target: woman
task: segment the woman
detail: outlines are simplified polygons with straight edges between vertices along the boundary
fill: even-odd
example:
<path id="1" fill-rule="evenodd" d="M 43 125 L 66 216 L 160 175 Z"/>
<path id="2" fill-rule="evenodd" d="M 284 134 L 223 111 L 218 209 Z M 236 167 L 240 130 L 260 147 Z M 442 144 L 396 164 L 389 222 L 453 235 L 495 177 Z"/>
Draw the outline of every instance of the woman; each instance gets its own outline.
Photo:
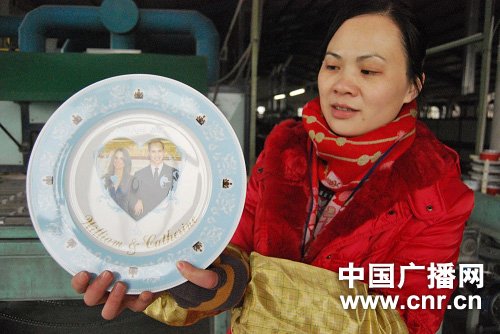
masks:
<path id="1" fill-rule="evenodd" d="M 107 172 L 103 177 L 105 189 L 106 189 L 111 197 L 124 211 L 128 213 L 128 202 L 131 179 L 131 160 L 128 151 L 124 148 L 117 148 L 114 152 L 109 163 Z"/>
<path id="2" fill-rule="evenodd" d="M 286 121 L 276 127 L 269 136 L 249 180 L 245 210 L 231 244 L 214 265 L 206 270 L 198 269 L 181 260 L 177 267 L 189 282 L 172 289 L 149 305 L 155 296 L 146 292 L 136 297 L 124 296 L 126 288 L 122 283 L 115 284 L 103 309 L 103 317 L 112 318 L 126 307 L 144 311 L 156 319 L 172 324 L 181 325 L 237 305 L 243 305 L 243 310 L 233 322 L 233 332 L 245 332 L 239 324 L 257 313 L 264 319 L 246 332 L 283 332 L 291 324 L 294 329 L 286 332 L 344 332 L 363 333 L 388 332 L 435 333 L 441 323 L 445 309 L 404 308 L 411 295 L 442 295 L 446 304 L 454 289 L 429 289 L 428 271 L 406 270 L 402 286 L 372 288 L 362 283 L 356 292 L 399 297 L 397 310 L 351 311 L 338 307 L 327 311 L 328 317 L 319 318 L 295 312 L 288 321 L 282 319 L 295 311 L 288 304 L 303 306 L 326 305 L 331 308 L 338 295 L 320 293 L 321 286 L 307 286 L 319 283 L 298 282 L 301 272 L 313 267 L 320 276 L 326 271 L 333 275 L 350 266 L 364 269 L 366 276 L 360 279 L 367 284 L 370 264 L 393 264 L 395 277 L 400 278 L 402 266 L 431 267 L 435 263 L 456 265 L 464 225 L 473 207 L 473 193 L 461 183 L 457 154 L 439 142 L 423 124 L 416 121 L 416 99 L 424 82 L 423 65 L 426 43 L 413 14 L 399 2 L 387 0 L 351 2 L 346 6 L 340 7 L 330 29 L 323 61 L 318 76 L 319 97 L 304 106 L 302 122 Z M 73 279 L 74 289 L 85 293 L 86 303 L 94 305 L 106 299 L 105 290 L 112 282 L 112 273 L 107 272 L 89 286 L 89 273 L 81 273 Z M 262 270 L 257 253 L 266 256 L 263 262 L 274 266 L 274 274 L 288 283 L 273 291 L 274 280 L 262 275 L 266 284 L 259 285 L 257 277 Z M 266 285 L 272 285 L 263 304 L 254 303 Z M 172 317 L 170 306 L 186 308 L 181 319 Z M 265 314 L 266 303 L 277 305 L 271 313 L 280 313 L 274 320 Z M 250 263 L 251 279 L 246 293 L 242 299 L 249 278 L 246 255 L 251 253 L 255 261 Z M 323 329 L 322 324 L 330 321 L 341 326 Z M 340 278 L 327 281 L 327 285 L 341 285 Z M 313 291 L 309 299 L 304 299 L 300 291 Z M 283 295 L 288 288 L 297 294 Z"/>

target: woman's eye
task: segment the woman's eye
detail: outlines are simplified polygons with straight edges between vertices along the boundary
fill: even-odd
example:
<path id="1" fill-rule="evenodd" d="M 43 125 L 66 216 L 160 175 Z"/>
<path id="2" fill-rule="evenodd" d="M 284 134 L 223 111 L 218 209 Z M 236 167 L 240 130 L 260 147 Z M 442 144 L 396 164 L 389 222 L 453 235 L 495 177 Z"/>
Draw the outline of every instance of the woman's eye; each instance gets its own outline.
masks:
<path id="1" fill-rule="evenodd" d="M 337 70 L 339 67 L 335 65 L 326 65 L 326 69 L 329 70 Z"/>
<path id="2" fill-rule="evenodd" d="M 374 75 L 378 73 L 379 72 L 364 69 L 360 71 L 362 72 L 360 73 L 367 75 Z"/>

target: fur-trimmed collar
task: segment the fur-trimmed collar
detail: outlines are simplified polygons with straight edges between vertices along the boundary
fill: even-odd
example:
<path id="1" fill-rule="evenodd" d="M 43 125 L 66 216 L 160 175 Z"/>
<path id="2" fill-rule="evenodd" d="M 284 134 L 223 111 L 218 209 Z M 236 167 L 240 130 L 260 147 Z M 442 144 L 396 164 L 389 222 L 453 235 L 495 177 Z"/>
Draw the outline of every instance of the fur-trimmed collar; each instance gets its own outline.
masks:
<path id="1" fill-rule="evenodd" d="M 450 174 L 450 166 L 457 166 L 457 157 L 456 153 L 441 143 L 423 123 L 417 121 L 417 133 L 413 145 L 398 159 L 394 163 L 392 167 L 376 171 L 358 192 L 344 210 L 339 213 L 312 244 L 308 252 L 308 258 L 316 255 L 324 245 L 334 238 L 348 234 L 368 220 L 375 218 L 390 209 L 394 204 L 415 191 L 435 184 L 445 174 Z M 305 195 L 310 196 L 310 184 L 308 166 L 308 148 L 309 140 L 301 122 L 287 120 L 278 125 L 267 138 L 265 148 L 269 158 L 263 161 L 265 169 L 286 182 L 297 183 L 303 183 Z M 384 190 L 383 196 L 380 189 Z"/>

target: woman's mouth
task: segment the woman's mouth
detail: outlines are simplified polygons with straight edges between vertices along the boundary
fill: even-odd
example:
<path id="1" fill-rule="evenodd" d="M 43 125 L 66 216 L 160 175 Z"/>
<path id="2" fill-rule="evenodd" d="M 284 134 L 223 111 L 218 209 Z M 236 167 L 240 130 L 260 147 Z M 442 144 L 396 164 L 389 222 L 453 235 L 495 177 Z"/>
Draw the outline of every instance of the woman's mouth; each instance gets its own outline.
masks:
<path id="1" fill-rule="evenodd" d="M 332 116 L 337 119 L 348 119 L 354 117 L 359 110 L 346 105 L 332 105 L 331 108 Z"/>

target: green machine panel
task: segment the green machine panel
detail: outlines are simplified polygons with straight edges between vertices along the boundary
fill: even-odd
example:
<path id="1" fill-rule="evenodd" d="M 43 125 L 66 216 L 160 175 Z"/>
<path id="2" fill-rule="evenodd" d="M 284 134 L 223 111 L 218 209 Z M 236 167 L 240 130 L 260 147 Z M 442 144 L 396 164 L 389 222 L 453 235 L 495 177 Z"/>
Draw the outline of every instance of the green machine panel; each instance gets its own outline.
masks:
<path id="1" fill-rule="evenodd" d="M 207 69 L 206 58 L 199 56 L 179 56 L 152 54 L 93 54 L 71 53 L 29 53 L 9 52 L 0 54 L 0 101 L 63 101 L 83 88 L 95 82 L 112 76 L 137 73 L 152 74 L 168 77 L 182 82 L 196 89 L 206 95 L 207 91 Z"/>

